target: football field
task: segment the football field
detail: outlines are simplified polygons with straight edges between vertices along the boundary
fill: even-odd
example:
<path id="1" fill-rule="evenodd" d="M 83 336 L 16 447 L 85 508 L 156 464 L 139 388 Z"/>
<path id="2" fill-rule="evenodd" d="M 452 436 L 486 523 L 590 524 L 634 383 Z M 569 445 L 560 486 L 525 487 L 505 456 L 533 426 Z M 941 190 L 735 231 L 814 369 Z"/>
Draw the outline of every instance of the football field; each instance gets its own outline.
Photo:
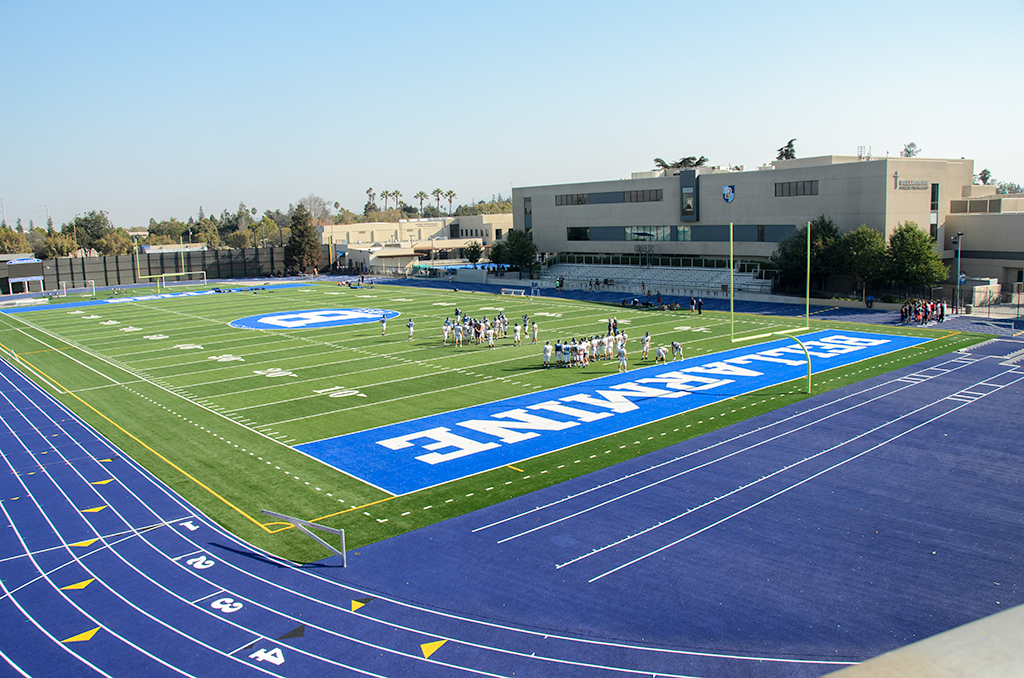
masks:
<path id="1" fill-rule="evenodd" d="M 391 286 L 350 288 L 332 283 L 289 283 L 255 288 L 175 288 L 166 294 L 55 300 L 49 305 L 0 313 L 0 350 L 5 358 L 203 512 L 250 543 L 296 561 L 318 560 L 327 553 L 288 525 L 262 516 L 261 508 L 345 529 L 351 549 L 577 477 L 806 398 L 807 364 L 797 336 L 810 350 L 815 394 L 983 341 L 987 335 L 816 320 L 762 316 L 719 313 L 662 312 L 543 297 L 533 298 Z M 585 367 L 544 369 L 540 349 L 546 343 L 605 334 L 611 316 L 628 335 L 629 371 L 620 375 L 617 360 L 598 360 Z M 475 318 L 507 315 L 511 330 L 491 348 L 465 340 L 463 347 L 442 343 L 441 326 L 457 312 Z M 640 358 L 640 338 L 649 331 L 654 347 L 680 343 L 685 360 L 659 365 Z M 539 325 L 537 346 L 525 332 L 521 346 L 513 345 L 511 326 L 526 316 Z M 385 334 L 378 318 L 389 317 Z"/>

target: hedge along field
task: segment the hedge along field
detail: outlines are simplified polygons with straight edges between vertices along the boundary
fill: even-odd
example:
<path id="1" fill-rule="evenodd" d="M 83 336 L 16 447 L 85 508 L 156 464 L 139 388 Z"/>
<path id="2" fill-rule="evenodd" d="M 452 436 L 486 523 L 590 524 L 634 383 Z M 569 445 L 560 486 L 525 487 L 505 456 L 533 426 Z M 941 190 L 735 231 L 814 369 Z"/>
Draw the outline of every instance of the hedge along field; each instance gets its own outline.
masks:
<path id="1" fill-rule="evenodd" d="M 397 496 L 303 454 L 295 448 L 311 442 L 615 375 L 618 361 L 597 361 L 584 368 L 542 369 L 541 345 L 606 333 L 609 315 L 629 334 L 630 369 L 654 364 L 640 359 L 639 337 L 650 331 L 656 347 L 679 341 L 688 360 L 732 349 L 729 314 L 650 311 L 550 298 L 529 298 L 396 287 L 356 288 L 314 284 L 182 297 L 177 287 L 170 298 L 102 299 L 91 305 L 72 305 L 73 298 L 25 312 L 0 314 L 0 340 L 4 355 L 49 392 L 203 512 L 252 544 L 296 561 L 320 560 L 328 553 L 292 527 L 265 518 L 261 508 L 345 529 L 350 549 L 572 478 L 805 398 L 806 379 L 797 379 L 633 428 L 424 489 Z M 813 379 L 815 394 L 983 341 L 989 335 L 956 333 L 938 329 L 892 328 L 811 319 L 810 331 L 832 329 L 928 338 L 926 343 L 829 371 Z M 232 327 L 232 321 L 264 314 L 339 309 L 385 309 L 396 312 L 382 337 L 379 321 L 339 326 L 263 330 Z M 457 308 L 472 317 L 493 317 L 502 309 L 511 324 L 507 338 L 497 338 L 494 351 L 483 344 L 442 345 L 441 325 Z M 759 335 L 804 327 L 805 318 L 736 315 L 736 336 Z M 524 333 L 522 346 L 513 346 L 511 326 L 526 314 L 539 325 L 538 346 Z M 413 341 L 408 341 L 407 320 L 414 321 Z"/>

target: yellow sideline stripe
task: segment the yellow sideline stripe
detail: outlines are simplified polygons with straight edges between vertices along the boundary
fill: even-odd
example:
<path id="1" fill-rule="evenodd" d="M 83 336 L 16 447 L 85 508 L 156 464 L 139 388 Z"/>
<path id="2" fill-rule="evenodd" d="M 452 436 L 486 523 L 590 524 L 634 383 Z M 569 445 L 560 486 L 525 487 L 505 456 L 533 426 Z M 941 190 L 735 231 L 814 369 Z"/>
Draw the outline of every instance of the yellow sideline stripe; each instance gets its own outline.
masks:
<path id="1" fill-rule="evenodd" d="M 57 351 L 62 351 L 67 350 L 75 348 L 71 346 L 66 346 L 64 347 L 57 348 L 51 349 L 46 349 L 35 351 L 26 352 L 18 354 L 14 354 L 18 356 L 18 357 L 38 353 L 43 353 Z"/>
<path id="2" fill-rule="evenodd" d="M 150 452 L 234 510 L 244 517 L 269 533 L 274 532 L 256 520 L 196 478 L 129 432 L 77 395 L 71 392 L 29 362 L 23 361 L 53 385 L 77 400 Z M 2 347 L 9 350 L 6 346 Z"/>
<path id="3" fill-rule="evenodd" d="M 396 495 L 351 508 L 343 510 L 316 518 L 311 519 L 310 522 L 314 522 L 322 520 L 371 506 L 395 499 L 398 496 Z M 273 524 L 272 522 L 267 524 Z"/>

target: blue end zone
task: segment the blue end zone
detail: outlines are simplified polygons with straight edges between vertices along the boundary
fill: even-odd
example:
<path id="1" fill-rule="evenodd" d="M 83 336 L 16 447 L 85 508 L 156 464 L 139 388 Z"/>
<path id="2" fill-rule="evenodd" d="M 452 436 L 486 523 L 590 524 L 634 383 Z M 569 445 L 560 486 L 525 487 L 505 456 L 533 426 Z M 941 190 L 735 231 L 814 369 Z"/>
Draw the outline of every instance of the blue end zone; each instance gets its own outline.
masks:
<path id="1" fill-rule="evenodd" d="M 678 362 L 641 368 L 576 384 L 296 446 L 299 451 L 395 495 L 409 493 L 534 457 L 803 377 L 808 373 L 804 351 L 790 339 L 779 340 Z M 810 352 L 812 372 L 817 373 L 925 343 L 926 338 L 828 330 L 799 336 Z"/>

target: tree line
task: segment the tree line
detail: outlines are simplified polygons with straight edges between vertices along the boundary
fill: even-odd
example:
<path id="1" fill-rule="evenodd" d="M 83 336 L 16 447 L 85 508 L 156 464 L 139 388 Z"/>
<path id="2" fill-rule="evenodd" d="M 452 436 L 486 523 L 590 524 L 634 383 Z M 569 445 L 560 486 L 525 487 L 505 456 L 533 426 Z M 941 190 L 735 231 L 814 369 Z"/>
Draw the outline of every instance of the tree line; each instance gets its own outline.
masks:
<path id="1" fill-rule="evenodd" d="M 45 228 L 37 227 L 31 220 L 25 228 L 20 217 L 13 228 L 0 221 L 0 253 L 31 253 L 42 259 L 75 255 L 77 251 L 94 252 L 100 256 L 128 254 L 138 245 L 165 245 L 183 243 L 202 243 L 212 248 L 249 248 L 257 246 L 286 246 L 292 235 L 292 221 L 299 207 L 303 208 L 313 225 L 385 221 L 396 222 L 400 219 L 443 216 L 440 208 L 442 198 L 448 202 L 448 215 L 465 216 L 481 214 L 507 213 L 511 211 L 511 197 L 496 196 L 472 204 L 453 206 L 458 194 L 436 188 L 431 194 L 421 191 L 413 197 L 421 201 L 419 208 L 402 203 L 400 191 L 385 191 L 387 201 L 383 210 L 374 203 L 376 193 L 371 194 L 363 214 L 358 215 L 344 208 L 337 202 L 332 203 L 314 194 L 308 195 L 286 209 L 266 210 L 261 214 L 241 201 L 235 211 L 225 209 L 218 215 L 207 215 L 201 206 L 198 213 L 183 220 L 173 217 L 160 221 L 150 218 L 145 236 L 137 237 L 124 228 L 115 227 L 106 211 L 94 210 L 77 216 L 57 229 L 49 218 Z M 423 202 L 432 196 L 436 205 L 423 206 Z M 395 207 L 387 207 L 394 200 Z"/>
<path id="2" fill-rule="evenodd" d="M 912 221 L 898 224 L 887 241 L 882 233 L 863 225 L 854 230 L 841 235 L 830 216 L 821 215 L 810 223 L 810 262 L 812 283 L 822 286 L 830 276 L 845 275 L 855 278 L 858 288 L 866 291 L 874 286 L 893 284 L 905 291 L 918 291 L 924 286 L 942 283 L 948 279 L 949 270 L 935 251 L 934 241 Z M 804 226 L 779 243 L 771 259 L 783 277 L 792 280 L 806 281 L 808 238 L 808 228 Z"/>

